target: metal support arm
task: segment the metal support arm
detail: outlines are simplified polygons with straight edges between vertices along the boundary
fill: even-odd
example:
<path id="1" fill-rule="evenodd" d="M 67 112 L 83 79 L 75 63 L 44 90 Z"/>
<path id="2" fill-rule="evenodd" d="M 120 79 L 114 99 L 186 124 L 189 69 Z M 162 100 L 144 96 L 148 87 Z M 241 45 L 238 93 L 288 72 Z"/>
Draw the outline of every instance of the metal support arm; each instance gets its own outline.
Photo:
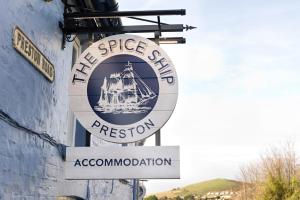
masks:
<path id="1" fill-rule="evenodd" d="M 184 15 L 186 14 L 186 10 L 184 9 L 179 9 L 177 10 L 159 10 L 139 11 L 123 11 L 103 12 L 99 12 L 79 13 L 68 13 L 64 14 L 65 19 L 85 19 L 104 18 L 110 18 L 129 17 L 148 16 L 154 16 L 173 15 Z"/>
<path id="2" fill-rule="evenodd" d="M 78 33 L 76 34 L 87 33 L 141 33 L 154 32 L 158 31 L 158 26 L 156 25 L 140 25 L 138 26 L 132 26 L 112 27 L 103 27 L 99 28 L 95 27 L 63 27 L 62 31 L 66 34 L 73 34 Z M 172 25 L 161 25 L 160 31 L 163 32 L 182 32 L 186 28 L 181 24 L 174 24 Z"/>

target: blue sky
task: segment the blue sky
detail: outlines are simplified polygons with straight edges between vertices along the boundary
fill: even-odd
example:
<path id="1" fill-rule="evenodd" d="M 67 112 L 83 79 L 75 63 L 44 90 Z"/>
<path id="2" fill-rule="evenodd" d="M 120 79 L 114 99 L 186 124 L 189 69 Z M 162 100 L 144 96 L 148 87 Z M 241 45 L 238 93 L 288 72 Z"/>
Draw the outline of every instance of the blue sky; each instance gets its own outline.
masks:
<path id="1" fill-rule="evenodd" d="M 224 1 L 218 0 L 187 0 L 183 1 L 151 0 L 144 1 L 132 0 L 119 0 L 120 10 L 187 9 L 187 16 L 162 17 L 162 21 L 169 23 L 179 23 L 192 25 L 198 27 L 196 30 L 173 34 L 163 34 L 163 36 L 175 35 L 187 37 L 187 45 L 166 45 L 162 46 L 175 64 L 179 79 L 179 99 L 174 113 L 167 124 L 162 129 L 162 145 L 181 145 L 181 180 L 151 180 L 146 183 L 148 193 L 166 190 L 183 185 L 214 178 L 238 178 L 240 168 L 250 162 L 257 159 L 272 146 L 277 146 L 289 141 L 293 141 L 296 147 L 297 152 L 300 152 L 300 77 L 300 13 L 300 1 L 294 0 L 266 0 L 262 1 L 254 0 L 230 0 Z M 129 20 L 124 20 L 124 24 L 135 23 Z M 152 146 L 153 142 L 150 138 L 147 143 Z"/>

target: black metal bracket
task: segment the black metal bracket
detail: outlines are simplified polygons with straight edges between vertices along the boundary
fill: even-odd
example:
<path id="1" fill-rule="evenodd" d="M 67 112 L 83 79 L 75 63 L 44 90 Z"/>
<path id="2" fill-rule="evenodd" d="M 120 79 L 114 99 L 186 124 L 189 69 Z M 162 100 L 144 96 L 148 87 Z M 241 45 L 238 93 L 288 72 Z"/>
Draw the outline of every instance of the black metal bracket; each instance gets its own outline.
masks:
<path id="1" fill-rule="evenodd" d="M 160 18 L 160 16 L 157 16 L 157 21 L 158 19 L 157 23 L 158 21 L 158 31 L 160 37 L 162 35 L 161 31 L 162 32 Z"/>
<path id="2" fill-rule="evenodd" d="M 61 48 L 64 49 L 65 48 L 66 40 L 66 33 L 65 33 L 63 24 L 60 20 L 59 23 L 59 27 L 62 31 L 62 35 L 63 33 L 62 37 L 62 41 Z"/>
<path id="3" fill-rule="evenodd" d="M 175 15 L 184 15 L 186 14 L 186 10 L 184 9 L 176 9 L 174 10 L 155 10 L 135 11 L 122 11 L 102 12 L 89 12 L 83 13 L 79 12 L 73 13 L 67 13 L 64 15 L 66 19 L 85 19 L 104 18 L 118 18 L 123 17 L 152 16 L 156 16 Z"/>
<path id="4" fill-rule="evenodd" d="M 58 144 L 57 147 L 60 153 L 63 160 L 67 159 L 66 158 L 66 150 L 67 146 L 63 144 Z"/>
<path id="5" fill-rule="evenodd" d="M 182 32 L 187 29 L 181 24 L 174 24 L 172 25 L 159 25 L 161 26 L 153 25 L 142 25 L 132 26 L 112 27 L 100 27 L 102 28 L 94 27 L 65 27 L 63 28 L 63 32 L 67 35 L 74 34 L 95 33 L 111 34 L 130 33 L 149 33 L 154 32 L 152 33 L 158 32 L 161 37 L 161 32 Z"/>
<path id="6" fill-rule="evenodd" d="M 173 15 L 185 15 L 186 13 L 185 9 L 171 10 L 158 10 L 136 11 L 119 11 L 101 12 L 86 8 L 81 9 L 75 9 L 75 10 L 81 10 L 81 12 L 75 11 L 74 10 L 74 8 L 79 8 L 74 5 L 66 4 L 66 0 L 62 0 L 65 5 L 64 14 L 64 22 L 59 22 L 59 26 L 62 31 L 63 35 L 62 40 L 62 49 L 64 49 L 67 41 L 68 42 L 74 41 L 71 39 L 71 35 L 86 34 L 102 34 L 109 35 L 125 33 L 145 33 L 154 32 L 156 41 L 159 42 L 162 32 L 181 32 L 189 30 L 196 28 L 196 27 L 180 24 L 167 24 L 161 22 L 160 16 Z M 124 26 L 121 24 L 120 17 L 126 17 L 131 19 L 138 20 L 146 22 L 154 23 L 157 25 L 146 25 Z M 139 18 L 141 16 L 157 16 L 157 21 Z"/>

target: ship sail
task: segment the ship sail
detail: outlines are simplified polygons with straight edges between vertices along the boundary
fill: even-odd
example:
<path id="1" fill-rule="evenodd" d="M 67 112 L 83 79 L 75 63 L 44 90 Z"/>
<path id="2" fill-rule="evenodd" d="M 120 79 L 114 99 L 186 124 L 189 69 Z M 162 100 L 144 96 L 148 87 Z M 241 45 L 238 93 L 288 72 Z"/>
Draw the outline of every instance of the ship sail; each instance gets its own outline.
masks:
<path id="1" fill-rule="evenodd" d="M 110 74 L 109 78 L 105 77 L 102 85 L 100 88 L 100 97 L 94 109 L 101 112 L 106 113 L 111 113 L 115 114 L 124 113 L 138 113 L 145 112 L 152 108 L 145 106 L 149 101 L 157 96 L 156 94 L 142 79 L 133 69 L 132 64 L 128 61 L 128 65 L 125 65 L 126 68 L 120 73 Z"/>

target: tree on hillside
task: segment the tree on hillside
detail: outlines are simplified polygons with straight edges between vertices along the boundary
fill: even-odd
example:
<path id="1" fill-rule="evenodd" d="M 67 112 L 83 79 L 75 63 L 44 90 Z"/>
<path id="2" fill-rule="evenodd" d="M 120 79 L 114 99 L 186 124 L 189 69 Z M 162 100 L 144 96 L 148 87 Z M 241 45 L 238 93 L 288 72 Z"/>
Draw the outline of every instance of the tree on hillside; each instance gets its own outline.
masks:
<path id="1" fill-rule="evenodd" d="M 155 195 L 151 195 L 147 197 L 143 200 L 158 200 L 158 199 Z"/>
<path id="2" fill-rule="evenodd" d="M 190 194 L 186 196 L 185 195 L 184 200 L 194 200 L 194 198 L 195 200 L 194 195 Z"/>
<path id="3" fill-rule="evenodd" d="M 176 200 L 183 200 L 180 196 L 176 196 L 176 197 L 172 199 L 173 200 L 173 199 Z"/>
<path id="4" fill-rule="evenodd" d="M 166 200 L 170 199 L 166 196 L 162 196 L 164 197 L 160 197 L 159 200 Z"/>
<path id="5" fill-rule="evenodd" d="M 243 188 L 242 196 L 242 200 L 300 200 L 300 178 L 297 172 L 299 171 L 299 167 L 297 167 L 296 159 L 296 155 L 293 147 L 290 143 L 283 148 L 274 148 L 257 162 L 251 164 L 246 167 L 241 169 L 241 175 L 244 183 Z"/>

